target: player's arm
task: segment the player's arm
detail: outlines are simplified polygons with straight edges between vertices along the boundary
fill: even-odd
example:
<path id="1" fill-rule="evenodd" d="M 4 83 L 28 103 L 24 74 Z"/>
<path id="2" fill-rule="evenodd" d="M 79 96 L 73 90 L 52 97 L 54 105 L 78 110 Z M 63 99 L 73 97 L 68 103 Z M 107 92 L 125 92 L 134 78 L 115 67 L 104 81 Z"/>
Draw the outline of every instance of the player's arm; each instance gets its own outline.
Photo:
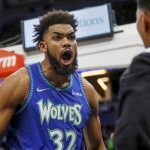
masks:
<path id="1" fill-rule="evenodd" d="M 6 78 L 3 83 L 0 87 L 0 137 L 2 137 L 3 136 L 8 125 L 12 117 L 15 112 L 18 105 L 22 104 L 22 103 L 25 98 L 27 91 L 27 87 L 29 80 L 27 76 L 27 71 L 24 69 L 22 69 L 20 70 Z"/>
<path id="2" fill-rule="evenodd" d="M 84 135 L 87 147 L 90 150 L 106 150 L 105 146 L 104 145 L 103 138 L 102 140 L 101 127 L 100 122 L 98 114 L 99 109 L 98 105 L 98 101 L 95 89 L 94 88 L 87 80 L 83 79 L 83 83 L 86 94 L 89 101 L 92 112 L 92 113 L 87 123 L 85 128 L 84 129 Z"/>

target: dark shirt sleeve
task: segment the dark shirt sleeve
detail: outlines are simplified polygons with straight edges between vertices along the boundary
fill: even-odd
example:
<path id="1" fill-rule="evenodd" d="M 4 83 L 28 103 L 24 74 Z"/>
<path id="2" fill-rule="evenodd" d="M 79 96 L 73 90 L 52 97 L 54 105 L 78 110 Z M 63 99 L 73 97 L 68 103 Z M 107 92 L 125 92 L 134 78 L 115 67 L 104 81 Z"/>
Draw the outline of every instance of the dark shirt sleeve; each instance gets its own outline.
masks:
<path id="1" fill-rule="evenodd" d="M 115 128 L 114 141 L 117 148 L 117 150 L 142 150 L 142 149 L 146 150 L 150 149 L 150 53 L 142 53 L 134 58 L 131 64 L 128 69 L 124 72 L 120 79 L 119 98 L 118 110 L 116 126 Z"/>

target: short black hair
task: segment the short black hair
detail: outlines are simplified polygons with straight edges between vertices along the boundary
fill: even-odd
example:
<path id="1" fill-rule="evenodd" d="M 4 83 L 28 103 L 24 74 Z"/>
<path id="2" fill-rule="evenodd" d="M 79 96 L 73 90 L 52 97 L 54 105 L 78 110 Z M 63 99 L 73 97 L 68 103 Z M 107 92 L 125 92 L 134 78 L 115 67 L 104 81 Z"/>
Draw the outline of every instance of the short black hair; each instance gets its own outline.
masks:
<path id="1" fill-rule="evenodd" d="M 150 0 L 137 0 L 137 7 L 141 9 L 144 9 L 150 12 Z"/>
<path id="2" fill-rule="evenodd" d="M 43 40 L 43 34 L 44 34 L 47 29 L 48 31 L 48 27 L 56 24 L 68 24 L 72 26 L 75 32 L 76 32 L 78 23 L 73 14 L 71 14 L 67 11 L 59 10 L 51 10 L 53 11 L 49 11 L 39 19 L 39 23 L 38 25 L 34 25 L 34 34 L 35 32 L 33 42 L 37 42 L 37 46 L 39 42 Z"/>

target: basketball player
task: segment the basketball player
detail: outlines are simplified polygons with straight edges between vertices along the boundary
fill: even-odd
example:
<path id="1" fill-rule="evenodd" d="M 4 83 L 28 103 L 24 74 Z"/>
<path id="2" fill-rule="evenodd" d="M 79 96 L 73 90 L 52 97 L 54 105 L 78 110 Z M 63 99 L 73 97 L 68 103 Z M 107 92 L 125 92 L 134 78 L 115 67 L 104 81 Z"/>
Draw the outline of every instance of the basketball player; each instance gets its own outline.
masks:
<path id="1" fill-rule="evenodd" d="M 39 25 L 35 26 L 35 35 L 34 42 L 36 42 L 38 47 L 44 54 L 45 58 L 42 62 L 38 62 L 34 64 L 28 65 L 10 76 L 6 79 L 0 89 L 0 133 L 1 137 L 6 131 L 7 137 L 7 149 L 14 150 L 82 150 L 86 149 L 93 150 L 106 150 L 103 141 L 101 133 L 100 121 L 98 115 L 98 103 L 95 90 L 91 84 L 77 74 L 76 70 L 78 65 L 77 62 L 77 44 L 75 34 L 77 22 L 73 15 L 70 14 L 66 11 L 58 11 L 54 10 L 44 15 L 40 20 Z"/>

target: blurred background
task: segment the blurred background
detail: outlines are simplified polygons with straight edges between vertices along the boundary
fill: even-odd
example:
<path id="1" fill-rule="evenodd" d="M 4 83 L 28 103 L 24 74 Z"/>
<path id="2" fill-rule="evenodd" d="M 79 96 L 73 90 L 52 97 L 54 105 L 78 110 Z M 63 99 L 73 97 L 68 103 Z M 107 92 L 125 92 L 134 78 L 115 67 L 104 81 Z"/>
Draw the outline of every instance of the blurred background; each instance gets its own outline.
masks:
<path id="1" fill-rule="evenodd" d="M 55 8 L 56 9 L 65 9 L 69 11 L 80 9 L 82 8 L 100 5 L 106 3 L 111 3 L 112 8 L 114 17 L 114 20 L 117 25 L 121 25 L 130 23 L 135 22 L 136 1 L 137 0 L 0 0 L 0 47 L 9 46 L 9 45 L 18 44 L 22 43 L 21 36 L 21 31 L 20 20 L 23 20 L 33 18 L 41 15 L 48 10 Z"/>

